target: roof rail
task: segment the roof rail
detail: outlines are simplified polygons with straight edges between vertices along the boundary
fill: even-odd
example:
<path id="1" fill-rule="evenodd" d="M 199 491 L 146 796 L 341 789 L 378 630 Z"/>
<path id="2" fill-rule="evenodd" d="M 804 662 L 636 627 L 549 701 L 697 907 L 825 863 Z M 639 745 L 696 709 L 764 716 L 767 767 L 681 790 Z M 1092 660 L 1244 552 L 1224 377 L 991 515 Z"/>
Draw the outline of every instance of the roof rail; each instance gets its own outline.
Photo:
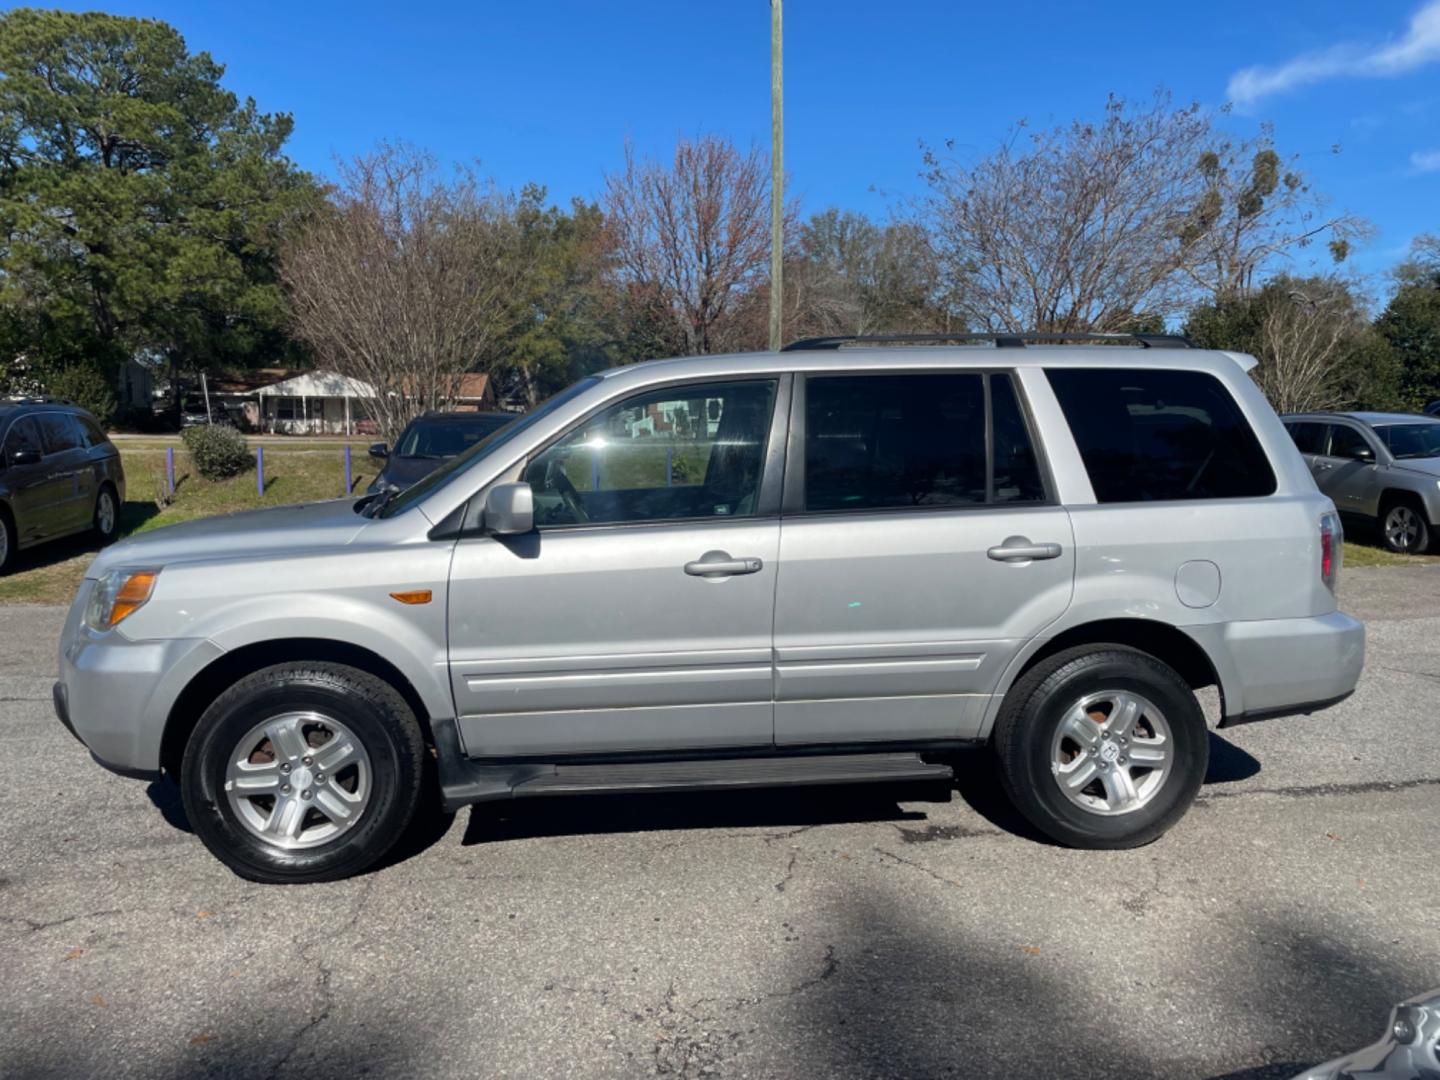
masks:
<path id="1" fill-rule="evenodd" d="M 911 344 L 980 341 L 992 341 L 997 348 L 1024 347 L 1027 342 L 1044 343 L 1096 342 L 1133 343 L 1145 348 L 1194 348 L 1193 344 L 1184 335 L 1154 334 L 1097 333 L 1004 332 L 981 333 L 966 332 L 954 334 L 908 334 L 824 336 L 797 340 L 783 347 L 781 351 L 835 350 L 852 345 L 881 344 Z"/>

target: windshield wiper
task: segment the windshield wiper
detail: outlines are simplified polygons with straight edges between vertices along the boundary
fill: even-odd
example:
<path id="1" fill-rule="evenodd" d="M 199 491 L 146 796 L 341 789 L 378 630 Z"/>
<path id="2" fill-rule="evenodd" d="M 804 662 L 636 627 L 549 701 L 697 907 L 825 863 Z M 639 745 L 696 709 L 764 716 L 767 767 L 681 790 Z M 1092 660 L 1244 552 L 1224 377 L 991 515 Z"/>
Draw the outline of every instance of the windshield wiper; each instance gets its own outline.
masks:
<path id="1" fill-rule="evenodd" d="M 373 501 L 369 502 L 363 509 L 364 516 L 371 518 L 377 518 L 381 510 L 393 500 L 400 492 L 400 488 L 387 488 L 372 497 Z"/>

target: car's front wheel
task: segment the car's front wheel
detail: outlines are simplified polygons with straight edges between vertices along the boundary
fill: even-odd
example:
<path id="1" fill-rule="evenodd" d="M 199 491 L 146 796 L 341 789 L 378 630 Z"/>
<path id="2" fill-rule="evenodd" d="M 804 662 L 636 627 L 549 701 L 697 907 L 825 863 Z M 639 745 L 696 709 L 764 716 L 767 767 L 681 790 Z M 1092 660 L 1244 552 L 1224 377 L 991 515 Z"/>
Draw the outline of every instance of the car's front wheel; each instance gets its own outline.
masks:
<path id="1" fill-rule="evenodd" d="M 1423 508 L 1418 501 L 1413 502 L 1407 499 L 1400 499 L 1388 504 L 1383 510 L 1381 518 L 1381 532 L 1384 545 L 1390 551 L 1403 554 L 1417 554 L 1425 552 L 1431 545 L 1431 531 Z"/>
<path id="2" fill-rule="evenodd" d="M 422 787 L 423 740 L 418 723 L 407 703 L 389 683 L 357 669 L 335 663 L 295 662 L 268 667 L 242 679 L 221 694 L 203 714 L 188 743 L 181 769 L 181 793 L 191 825 L 210 851 L 243 878 L 266 883 L 298 883 L 340 879 L 362 871 L 384 856 L 406 830 Z"/>
<path id="3" fill-rule="evenodd" d="M 1066 650 L 1037 664 L 1011 687 L 997 720 L 994 740 L 1005 788 L 1018 809 L 1042 832 L 1061 843 L 1083 848 L 1122 848 L 1143 845 L 1159 837 L 1185 813 L 1197 794 L 1208 766 L 1208 733 L 1204 716 L 1190 687 L 1173 669 L 1146 653 L 1118 645 L 1101 644 Z"/>
<path id="4" fill-rule="evenodd" d="M 4 506 L 0 504 L 0 575 L 6 573 L 12 565 L 16 553 L 17 545 L 16 532 L 11 514 Z"/>

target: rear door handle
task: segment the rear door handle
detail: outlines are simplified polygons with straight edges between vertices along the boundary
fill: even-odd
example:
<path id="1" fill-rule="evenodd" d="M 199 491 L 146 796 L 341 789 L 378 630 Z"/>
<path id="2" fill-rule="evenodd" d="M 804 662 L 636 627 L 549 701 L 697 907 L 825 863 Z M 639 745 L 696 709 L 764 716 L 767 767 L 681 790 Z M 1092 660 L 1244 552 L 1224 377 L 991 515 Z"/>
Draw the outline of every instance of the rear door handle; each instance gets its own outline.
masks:
<path id="1" fill-rule="evenodd" d="M 725 551 L 710 551 L 702 555 L 700 559 L 685 563 L 684 570 L 687 575 L 705 577 L 715 577 L 741 575 L 759 572 L 763 567 L 762 559 L 753 557 L 733 558 Z"/>
<path id="2" fill-rule="evenodd" d="M 1051 559 L 1059 557 L 1062 551 L 1061 545 L 1057 543 L 1032 543 L 1028 538 L 1021 536 L 1013 536 L 1008 538 L 1000 545 L 988 548 L 987 555 L 990 559 L 998 561 L 1018 561 Z"/>

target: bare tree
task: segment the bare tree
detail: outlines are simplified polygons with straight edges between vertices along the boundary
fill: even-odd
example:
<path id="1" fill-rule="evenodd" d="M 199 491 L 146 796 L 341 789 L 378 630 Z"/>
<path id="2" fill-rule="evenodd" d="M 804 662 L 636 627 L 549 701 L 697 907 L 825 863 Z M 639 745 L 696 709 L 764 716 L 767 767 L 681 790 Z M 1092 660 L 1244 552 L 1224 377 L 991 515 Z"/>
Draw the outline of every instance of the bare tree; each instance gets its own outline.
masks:
<path id="1" fill-rule="evenodd" d="M 602 203 L 613 272 L 635 322 L 658 330 L 672 352 L 705 353 L 754 344 L 747 333 L 753 321 L 735 317 L 746 298 L 767 282 L 769 255 L 769 158 L 755 147 L 743 154 L 729 140 L 709 135 L 693 140 L 680 138 L 670 164 L 637 159 L 633 147 L 626 145 L 624 170 L 606 176 Z"/>
<path id="2" fill-rule="evenodd" d="M 997 152 L 968 165 L 926 149 L 929 193 L 920 206 L 957 312 L 970 324 L 983 330 L 1108 331 L 1129 328 L 1138 315 L 1167 316 L 1181 309 L 1186 292 L 1176 228 L 1203 194 L 1204 182 L 1194 164 L 1211 143 L 1210 124 L 1197 105 L 1174 109 L 1167 95 L 1159 94 L 1144 108 L 1134 109 L 1112 95 L 1100 124 L 1082 122 L 1021 137 L 1024 125 Z"/>
<path id="3" fill-rule="evenodd" d="M 1353 242 L 1370 234 L 1371 226 L 1363 219 L 1347 213 L 1327 213 L 1325 201 L 1298 170 L 1296 159 L 1283 160 L 1274 148 L 1272 132 L 1267 125 L 1258 139 L 1239 143 L 1225 140 L 1200 154 L 1194 165 L 1205 187 L 1178 232 L 1183 250 L 1182 268 L 1195 285 L 1220 303 L 1251 295 L 1262 273 L 1271 272 L 1296 252 L 1323 241 L 1334 263 L 1345 260 Z"/>
<path id="4" fill-rule="evenodd" d="M 881 225 L 858 213 L 830 208 L 811 217 L 798 228 L 798 249 L 786 267 L 787 321 L 796 336 L 812 336 L 946 330 L 944 316 L 935 301 L 938 288 L 930 245 L 922 229 L 910 222 L 897 222 Z"/>
<path id="5" fill-rule="evenodd" d="M 518 302 L 529 265 L 519 240 L 514 200 L 484 185 L 470 170 L 460 170 L 448 181 L 440 177 L 433 157 L 406 146 L 382 143 L 376 150 L 344 164 L 331 206 L 291 242 L 283 254 L 282 273 L 291 295 L 295 329 L 326 367 L 372 385 L 379 395 L 368 403 L 386 439 L 393 441 L 416 414 L 453 405 L 465 374 L 494 363 L 497 346 L 524 317 Z"/>
<path id="6" fill-rule="evenodd" d="M 1336 409 L 1349 405 L 1352 396 L 1348 380 L 1358 339 L 1370 331 L 1362 310 L 1357 307 L 1355 296 L 1343 283 L 1332 278 L 1294 280 L 1282 278 L 1270 284 L 1262 300 L 1257 339 L 1258 366 L 1251 373 L 1278 413 Z"/>

